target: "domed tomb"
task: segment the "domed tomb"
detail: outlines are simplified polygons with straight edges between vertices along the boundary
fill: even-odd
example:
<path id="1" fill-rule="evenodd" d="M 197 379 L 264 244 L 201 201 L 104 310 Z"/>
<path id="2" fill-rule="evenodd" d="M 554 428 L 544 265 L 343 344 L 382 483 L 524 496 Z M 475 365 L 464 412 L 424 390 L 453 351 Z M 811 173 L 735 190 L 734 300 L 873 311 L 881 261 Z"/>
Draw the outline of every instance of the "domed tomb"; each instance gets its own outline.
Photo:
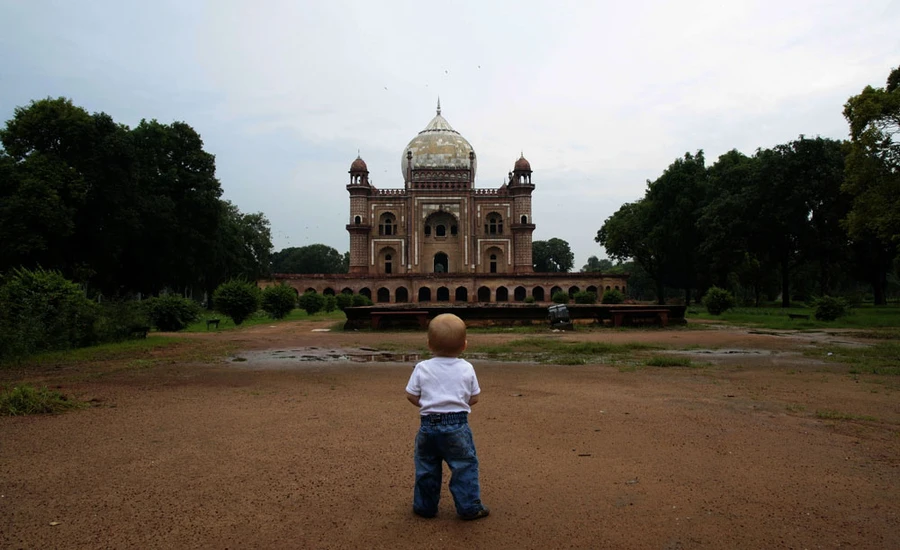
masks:
<path id="1" fill-rule="evenodd" d="M 401 161 L 401 169 L 405 181 L 410 179 L 409 169 L 414 170 L 443 171 L 448 170 L 453 171 L 472 170 L 467 180 L 474 181 L 477 164 L 473 148 L 469 142 L 455 130 L 451 126 L 441 114 L 440 102 L 438 102 L 436 115 L 418 135 L 412 139 L 403 151 Z M 411 152 L 411 160 L 407 157 Z"/>

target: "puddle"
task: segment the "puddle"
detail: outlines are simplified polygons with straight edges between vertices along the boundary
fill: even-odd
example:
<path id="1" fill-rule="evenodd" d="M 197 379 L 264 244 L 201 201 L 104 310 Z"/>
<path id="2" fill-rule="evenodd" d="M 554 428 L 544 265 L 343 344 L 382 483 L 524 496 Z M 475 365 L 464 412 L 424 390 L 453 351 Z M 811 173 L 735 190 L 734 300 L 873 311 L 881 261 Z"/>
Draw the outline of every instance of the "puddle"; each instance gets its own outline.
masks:
<path id="1" fill-rule="evenodd" d="M 668 351 L 665 353 L 676 353 L 692 355 L 721 355 L 725 356 L 730 355 L 766 355 L 775 354 L 775 352 L 760 350 L 736 349 L 693 349 L 689 350 L 678 350 Z"/>
<path id="2" fill-rule="evenodd" d="M 280 369 L 304 366 L 314 363 L 418 363 L 423 357 L 418 353 L 406 353 L 379 351 L 369 348 L 342 348 L 326 349 L 314 347 L 295 349 L 278 349 L 251 351 L 245 351 L 226 359 L 228 363 L 240 364 L 241 368 L 260 369 Z"/>

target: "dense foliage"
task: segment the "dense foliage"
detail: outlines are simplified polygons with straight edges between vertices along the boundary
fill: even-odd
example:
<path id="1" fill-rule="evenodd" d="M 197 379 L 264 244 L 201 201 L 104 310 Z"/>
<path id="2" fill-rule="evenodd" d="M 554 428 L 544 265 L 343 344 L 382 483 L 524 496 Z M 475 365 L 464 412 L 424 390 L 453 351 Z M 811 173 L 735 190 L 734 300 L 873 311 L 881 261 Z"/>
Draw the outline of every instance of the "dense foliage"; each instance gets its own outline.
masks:
<path id="1" fill-rule="evenodd" d="M 309 315 L 313 315 L 324 309 L 326 304 L 326 299 L 324 295 L 312 291 L 308 291 L 299 297 L 299 307 L 305 310 Z"/>
<path id="2" fill-rule="evenodd" d="M 349 253 L 342 255 L 334 248 L 321 244 L 314 244 L 302 247 L 290 247 L 275 253 L 272 257 L 272 273 L 305 274 L 322 273 L 326 274 L 339 273 L 347 273 L 349 268 Z"/>
<path id="3" fill-rule="evenodd" d="M 889 283 L 897 287 L 900 256 L 900 69 L 892 70 L 885 88 L 866 87 L 862 93 L 849 99 L 844 110 L 852 139 L 848 142 L 801 135 L 797 140 L 756 151 L 751 157 L 734 150 L 724 154 L 708 167 L 702 151 L 676 159 L 655 181 L 648 181 L 643 198 L 626 204 L 604 221 L 595 238 L 606 250 L 612 261 L 632 261 L 651 278 L 654 289 L 640 288 L 629 278 L 629 295 L 645 298 L 652 294 L 662 304 L 669 296 L 667 288 L 681 289 L 687 304 L 713 285 L 728 290 L 748 305 L 780 298 L 783 307 L 789 307 L 792 299 L 806 300 L 815 295 L 852 294 L 867 284 L 876 304 L 885 304 Z M 600 270 L 600 260 L 591 258 L 583 271 Z"/>
<path id="4" fill-rule="evenodd" d="M 597 300 L 597 296 L 596 293 L 588 291 L 579 291 L 574 294 L 572 298 L 576 304 L 595 304 Z"/>
<path id="5" fill-rule="evenodd" d="M 840 298 L 828 296 L 823 296 L 814 300 L 815 318 L 820 321 L 833 321 L 847 314 L 848 310 L 846 301 Z"/>
<path id="6" fill-rule="evenodd" d="M 707 291 L 702 300 L 704 305 L 709 313 L 713 315 L 720 315 L 729 309 L 733 308 L 735 304 L 734 299 L 730 292 L 721 288 L 713 286 Z"/>
<path id="7" fill-rule="evenodd" d="M 615 289 L 605 290 L 601 299 L 601 303 L 606 304 L 619 304 L 623 302 L 625 298 L 622 292 Z"/>
<path id="8" fill-rule="evenodd" d="M 151 324 L 160 330 L 172 332 L 182 330 L 199 318 L 200 306 L 192 300 L 173 294 L 167 294 L 159 297 L 155 297 L 145 300 L 143 304 L 147 311 Z"/>
<path id="9" fill-rule="evenodd" d="M 569 243 L 564 240 L 557 238 L 552 238 L 547 241 L 534 241 L 532 244 L 532 254 L 533 268 L 535 272 L 568 272 L 572 270 L 574 262 L 574 256 L 570 248 Z"/>
<path id="10" fill-rule="evenodd" d="M 566 304 L 570 301 L 570 297 L 568 293 L 564 291 L 558 291 L 552 294 L 551 299 L 554 303 L 561 304 Z"/>
<path id="11" fill-rule="evenodd" d="M 276 319 L 281 319 L 288 315 L 296 306 L 297 300 L 297 293 L 292 287 L 282 284 L 267 287 L 262 291 L 261 298 L 261 308 L 272 317 Z"/>
<path id="12" fill-rule="evenodd" d="M 18 267 L 52 269 L 87 289 L 89 295 L 122 296 L 138 293 L 155 295 L 166 289 L 211 291 L 222 281 L 236 277 L 255 279 L 268 273 L 271 240 L 268 220 L 261 214 L 243 214 L 233 205 L 221 199 L 222 190 L 215 173 L 215 156 L 205 151 L 199 133 L 183 122 L 164 123 L 142 120 L 134 129 L 117 123 L 106 113 L 91 114 L 64 98 L 47 98 L 16 109 L 0 135 L 0 274 Z"/>
<path id="13" fill-rule="evenodd" d="M 243 321 L 258 310 L 260 306 L 260 289 L 253 283 L 237 279 L 222 284 L 216 289 L 213 296 L 214 306 L 216 310 L 230 317 L 236 325 L 241 325 Z"/>
<path id="14" fill-rule="evenodd" d="M 100 315 L 100 307 L 85 297 L 81 287 L 65 279 L 58 271 L 17 269 L 11 272 L 0 287 L 0 362 L 25 356 L 39 351 L 68 349 L 94 343 L 98 340 L 96 325 Z"/>

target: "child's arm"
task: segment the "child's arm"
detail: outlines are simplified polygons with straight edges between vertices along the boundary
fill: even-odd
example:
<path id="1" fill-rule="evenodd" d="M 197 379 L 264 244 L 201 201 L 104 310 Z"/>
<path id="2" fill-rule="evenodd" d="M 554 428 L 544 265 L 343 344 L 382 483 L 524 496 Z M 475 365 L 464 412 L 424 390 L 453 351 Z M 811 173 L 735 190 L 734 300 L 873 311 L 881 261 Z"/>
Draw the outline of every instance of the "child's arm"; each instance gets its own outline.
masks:
<path id="1" fill-rule="evenodd" d="M 471 395 L 468 404 L 470 407 L 478 403 L 479 399 L 479 395 Z"/>
<path id="2" fill-rule="evenodd" d="M 420 396 L 414 395 L 407 392 L 406 395 L 407 400 L 413 405 L 418 407 L 422 406 L 420 404 Z"/>

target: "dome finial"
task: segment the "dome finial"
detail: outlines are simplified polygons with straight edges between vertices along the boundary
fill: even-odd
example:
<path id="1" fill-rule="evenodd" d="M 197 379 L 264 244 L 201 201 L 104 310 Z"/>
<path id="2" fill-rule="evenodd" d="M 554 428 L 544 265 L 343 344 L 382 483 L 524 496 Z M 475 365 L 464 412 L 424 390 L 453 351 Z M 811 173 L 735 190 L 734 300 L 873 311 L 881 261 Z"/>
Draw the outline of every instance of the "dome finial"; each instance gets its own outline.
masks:
<path id="1" fill-rule="evenodd" d="M 436 113 L 437 115 L 441 115 L 441 107 L 440 102 L 440 98 L 438 95 Z"/>

